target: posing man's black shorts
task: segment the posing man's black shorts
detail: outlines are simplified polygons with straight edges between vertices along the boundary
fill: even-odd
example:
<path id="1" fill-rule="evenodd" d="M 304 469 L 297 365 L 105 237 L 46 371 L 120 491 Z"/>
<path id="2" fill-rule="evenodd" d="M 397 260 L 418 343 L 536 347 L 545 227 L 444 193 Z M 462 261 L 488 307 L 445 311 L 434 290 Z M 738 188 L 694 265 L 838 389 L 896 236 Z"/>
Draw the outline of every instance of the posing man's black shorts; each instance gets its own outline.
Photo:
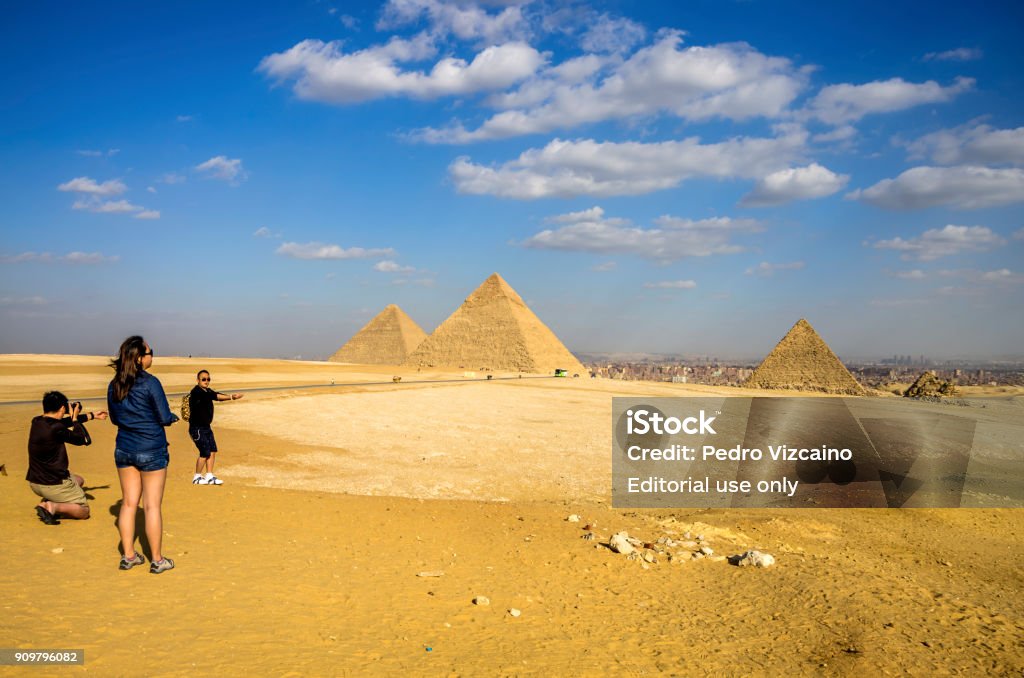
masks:
<path id="1" fill-rule="evenodd" d="M 209 458 L 210 454 L 217 452 L 217 446 L 212 429 L 209 427 L 200 427 L 194 428 L 190 427 L 189 432 L 201 458 Z"/>

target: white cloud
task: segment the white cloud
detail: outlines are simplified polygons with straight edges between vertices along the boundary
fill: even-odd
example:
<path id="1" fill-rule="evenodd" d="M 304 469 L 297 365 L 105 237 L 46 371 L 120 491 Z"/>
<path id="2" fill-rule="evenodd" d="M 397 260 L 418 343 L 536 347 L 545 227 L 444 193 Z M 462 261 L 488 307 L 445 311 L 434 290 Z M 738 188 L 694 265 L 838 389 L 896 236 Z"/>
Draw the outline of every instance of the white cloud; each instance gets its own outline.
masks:
<path id="1" fill-rule="evenodd" d="M 98 150 L 77 150 L 76 153 L 82 156 L 89 157 L 101 157 L 106 156 L 108 157 L 113 156 L 119 153 L 121 149 L 108 149 L 106 152 Z"/>
<path id="2" fill-rule="evenodd" d="M 977 226 L 946 225 L 943 229 L 929 229 L 916 238 L 905 239 L 898 237 L 888 240 L 881 240 L 870 245 L 877 249 L 890 249 L 902 252 L 901 259 L 908 260 L 928 261 L 965 252 L 981 252 L 1005 244 L 1004 240 L 987 227 Z"/>
<path id="3" fill-rule="evenodd" d="M 1024 227 L 1016 231 L 1012 234 L 1012 238 L 1016 240 L 1024 240 Z"/>
<path id="4" fill-rule="evenodd" d="M 983 55 L 982 50 L 977 48 L 962 48 L 964 47 L 941 52 L 932 52 L 928 53 L 923 56 L 923 61 L 968 61 L 981 59 Z"/>
<path id="5" fill-rule="evenodd" d="M 669 32 L 652 45 L 637 51 L 624 61 L 579 60 L 573 64 L 583 67 L 584 79 L 564 80 L 566 72 L 556 67 L 525 83 L 519 90 L 491 100 L 491 104 L 509 109 L 496 114 L 472 131 L 458 125 L 440 129 L 428 128 L 419 131 L 412 137 L 431 143 L 463 143 L 572 128 L 587 123 L 667 113 L 683 119 L 697 121 L 717 118 L 744 120 L 755 117 L 779 118 L 806 84 L 806 74 L 795 69 L 788 59 L 766 56 L 744 43 L 681 48 L 681 33 Z M 614 64 L 614 68 L 599 81 L 603 64 Z"/>
<path id="6" fill-rule="evenodd" d="M 1004 268 L 1002 269 L 985 272 L 981 275 L 981 279 L 987 282 L 993 282 L 1005 284 L 1019 284 L 1024 283 L 1024 275 L 1010 271 L 1009 269 Z"/>
<path id="7" fill-rule="evenodd" d="M 762 262 L 755 267 L 748 268 L 745 272 L 746 275 L 756 275 L 762 277 L 772 277 L 777 271 L 790 270 L 800 270 L 804 268 L 805 263 L 801 261 L 794 262 L 775 264 L 767 262 Z"/>
<path id="8" fill-rule="evenodd" d="M 387 30 L 427 20 L 431 34 L 438 37 L 452 35 L 463 40 L 474 40 L 490 45 L 511 40 L 529 38 L 530 30 L 520 6 L 529 2 L 513 2 L 496 14 L 490 14 L 474 2 L 446 2 L 442 0 L 390 0 L 383 9 L 377 25 L 378 30 Z"/>
<path id="9" fill-rule="evenodd" d="M 887 209 L 918 209 L 944 205 L 960 209 L 975 209 L 1007 205 L 1024 201 L 1024 169 L 996 169 L 976 166 L 934 167 L 923 166 L 907 170 L 894 179 L 886 179 L 864 190 L 856 190 L 846 195 L 847 199 L 856 199 Z"/>
<path id="10" fill-rule="evenodd" d="M 644 40 L 646 32 L 643 26 L 624 17 L 614 17 L 605 13 L 598 16 L 590 22 L 580 39 L 580 45 L 588 53 L 616 53 L 629 51 L 637 44 Z"/>
<path id="11" fill-rule="evenodd" d="M 714 144 L 701 144 L 698 138 L 656 143 L 576 141 L 553 140 L 543 148 L 526 150 L 516 159 L 496 168 L 475 164 L 465 157 L 458 158 L 449 167 L 449 173 L 458 191 L 465 194 L 486 194 L 519 199 L 589 196 L 636 195 L 674 187 L 689 178 L 706 177 L 723 179 L 740 177 L 755 178 L 767 175 L 801 157 L 806 137 L 804 131 L 795 131 L 776 138 L 737 138 Z"/>
<path id="12" fill-rule="evenodd" d="M 80 264 L 89 265 L 118 262 L 119 256 L 115 255 L 104 255 L 98 252 L 88 253 L 77 251 L 72 251 L 65 255 L 55 255 L 49 252 L 38 253 L 30 251 L 15 255 L 6 255 L 0 256 L 0 263 L 7 264 L 30 263 L 44 263 L 48 264 L 57 263 Z"/>
<path id="13" fill-rule="evenodd" d="M 653 289 L 693 289 L 697 287 L 697 283 L 692 280 L 678 280 L 674 281 L 662 281 L 654 283 L 645 283 L 643 287 Z"/>
<path id="14" fill-rule="evenodd" d="M 268 238 L 274 236 L 273 232 L 266 226 L 262 226 L 252 233 L 253 237 L 262 238 Z"/>
<path id="15" fill-rule="evenodd" d="M 380 272 L 391 273 L 410 273 L 415 271 L 415 268 L 410 266 L 400 266 L 397 262 L 390 260 L 385 260 L 379 262 L 373 266 L 373 269 Z"/>
<path id="16" fill-rule="evenodd" d="M 189 122 L 194 120 L 194 116 L 190 115 L 178 115 L 176 118 L 176 122 L 180 123 Z"/>
<path id="17" fill-rule="evenodd" d="M 469 63 L 462 59 L 447 57 L 437 62 L 429 73 L 417 71 L 404 71 L 395 64 L 402 62 L 423 60 L 435 50 L 428 37 L 421 35 L 411 41 L 393 37 L 387 44 L 345 54 L 339 42 L 324 43 L 318 40 L 304 40 L 286 51 L 268 56 L 261 61 L 258 70 L 279 81 L 294 80 L 293 90 L 299 98 L 338 104 L 346 104 L 394 96 L 407 96 L 424 99 L 504 89 L 534 73 L 544 62 L 544 57 L 532 47 L 522 42 L 512 42 L 485 48 Z"/>
<path id="18" fill-rule="evenodd" d="M 88 177 L 78 177 L 58 186 L 58 190 L 66 192 L 74 192 L 87 194 L 95 196 L 104 197 L 116 195 L 120 194 L 127 190 L 126 185 L 119 180 L 115 179 L 99 183 Z"/>
<path id="19" fill-rule="evenodd" d="M 898 271 L 893 274 L 895 277 L 908 280 L 921 280 L 926 278 L 926 274 L 920 269 L 912 269 L 914 270 L 902 271 Z"/>
<path id="20" fill-rule="evenodd" d="M 558 215 L 544 218 L 544 221 L 548 223 L 575 223 L 583 221 L 587 221 L 602 220 L 604 213 L 603 208 L 596 206 L 585 210 Z"/>
<path id="21" fill-rule="evenodd" d="M 337 245 L 315 242 L 305 243 L 285 242 L 276 249 L 277 254 L 293 258 L 311 260 L 337 260 L 375 258 L 385 256 L 393 256 L 396 252 L 391 248 L 367 249 L 361 247 L 343 248 Z"/>
<path id="22" fill-rule="evenodd" d="M 127 213 L 140 212 L 145 208 L 133 204 L 126 200 L 108 201 L 103 201 L 94 197 L 76 200 L 72 205 L 72 209 L 88 211 L 96 213 Z"/>
<path id="23" fill-rule="evenodd" d="M 868 114 L 900 111 L 924 104 L 948 102 L 958 95 L 973 88 L 975 81 L 970 78 L 958 77 L 952 86 L 944 87 L 933 81 L 921 83 L 909 83 L 900 78 L 872 82 L 861 85 L 839 84 L 824 87 L 809 103 L 806 113 L 829 124 L 838 125 L 858 120 Z"/>
<path id="24" fill-rule="evenodd" d="M 169 185 L 184 183 L 187 180 L 185 176 L 174 172 L 164 173 L 157 181 Z"/>
<path id="25" fill-rule="evenodd" d="M 614 261 L 606 261 L 593 265 L 590 270 L 597 272 L 609 272 L 615 270 L 617 267 L 617 263 Z"/>
<path id="26" fill-rule="evenodd" d="M 837 142 L 848 142 L 856 136 L 857 132 L 856 128 L 850 125 L 843 125 L 827 132 L 817 134 L 812 137 L 812 141 L 820 143 Z"/>
<path id="27" fill-rule="evenodd" d="M 779 205 L 794 200 L 803 200 L 823 197 L 837 193 L 848 181 L 850 176 L 837 174 L 815 162 L 805 167 L 787 168 L 770 174 L 758 181 L 753 190 L 741 199 L 740 205 L 751 207 Z"/>
<path id="28" fill-rule="evenodd" d="M 147 192 L 156 194 L 155 193 L 158 191 L 152 186 L 148 186 L 147 188 Z"/>
<path id="29" fill-rule="evenodd" d="M 135 214 L 133 218 L 139 219 L 150 220 L 154 220 L 159 219 L 161 215 L 159 211 L 155 210 L 144 210 Z"/>
<path id="30" fill-rule="evenodd" d="M 696 221 L 666 215 L 654 220 L 658 228 L 640 229 L 624 219 L 612 219 L 581 217 L 558 228 L 543 230 L 521 243 L 527 248 L 582 252 L 605 255 L 633 255 L 665 263 L 692 256 L 696 257 L 741 252 L 744 248 L 731 242 L 732 237 L 738 234 L 761 231 L 757 221 L 745 219 L 715 218 Z"/>
<path id="31" fill-rule="evenodd" d="M 97 252 L 88 253 L 78 251 L 74 251 L 57 259 L 61 261 L 74 264 L 92 265 L 107 263 L 113 263 L 119 261 L 119 255 L 107 256 Z"/>
<path id="32" fill-rule="evenodd" d="M 944 165 L 995 165 L 1006 164 L 1019 165 L 1024 164 L 1024 126 L 1013 129 L 996 129 L 986 124 L 969 124 L 962 126 L 929 134 L 905 145 L 913 158 L 931 157 L 932 161 Z"/>
<path id="33" fill-rule="evenodd" d="M 222 155 L 211 158 L 195 167 L 196 170 L 204 173 L 210 178 L 226 181 L 234 185 L 247 180 L 247 174 L 242 166 L 242 161 L 239 159 L 230 159 Z"/>

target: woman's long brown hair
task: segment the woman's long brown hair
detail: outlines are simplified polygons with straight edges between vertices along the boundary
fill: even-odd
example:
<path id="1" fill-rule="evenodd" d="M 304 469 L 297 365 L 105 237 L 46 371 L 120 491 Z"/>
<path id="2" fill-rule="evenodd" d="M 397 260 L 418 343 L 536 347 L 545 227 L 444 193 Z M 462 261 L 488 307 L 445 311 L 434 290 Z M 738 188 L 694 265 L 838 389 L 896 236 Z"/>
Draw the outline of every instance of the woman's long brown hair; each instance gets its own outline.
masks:
<path id="1" fill-rule="evenodd" d="M 124 340 L 120 347 L 118 357 L 111 360 L 109 366 L 115 369 L 115 376 L 113 382 L 113 393 L 116 401 L 123 401 L 136 381 L 137 374 L 142 369 L 140 365 L 142 355 L 146 352 L 145 342 L 142 336 L 135 335 Z"/>

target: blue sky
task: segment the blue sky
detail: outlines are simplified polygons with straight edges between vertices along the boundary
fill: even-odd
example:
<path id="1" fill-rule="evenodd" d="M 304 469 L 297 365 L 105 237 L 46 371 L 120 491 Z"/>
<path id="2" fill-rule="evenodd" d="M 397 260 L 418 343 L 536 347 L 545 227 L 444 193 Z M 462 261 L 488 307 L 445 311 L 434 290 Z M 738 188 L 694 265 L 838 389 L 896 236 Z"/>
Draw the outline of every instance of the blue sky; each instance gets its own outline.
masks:
<path id="1" fill-rule="evenodd" d="M 655 352 L 750 358 L 762 357 L 799 317 L 806 317 L 843 358 L 908 354 L 936 357 L 987 357 L 1022 353 L 1024 284 L 1024 11 L 1018 3 L 851 3 L 847 6 L 800 2 L 574 3 L 393 0 L 383 3 L 175 3 L 165 6 L 43 2 L 6 5 L 0 45 L 7 68 L 0 106 L 0 351 L 110 354 L 127 334 L 143 333 L 160 354 L 327 357 L 388 303 L 397 303 L 429 332 L 493 271 L 500 272 L 572 351 Z"/>

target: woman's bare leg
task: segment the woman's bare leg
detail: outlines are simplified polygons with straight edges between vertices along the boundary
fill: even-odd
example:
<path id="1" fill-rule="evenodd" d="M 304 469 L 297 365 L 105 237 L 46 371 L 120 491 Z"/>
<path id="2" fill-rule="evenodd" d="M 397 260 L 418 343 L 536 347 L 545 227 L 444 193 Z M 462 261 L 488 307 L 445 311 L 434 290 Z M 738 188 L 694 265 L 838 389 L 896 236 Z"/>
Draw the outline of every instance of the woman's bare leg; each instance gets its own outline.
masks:
<path id="1" fill-rule="evenodd" d="M 133 467 L 117 468 L 122 491 L 123 499 L 119 514 L 118 525 L 124 557 L 130 559 L 135 556 L 134 542 L 135 538 L 135 520 L 140 498 L 142 493 L 142 483 L 140 472 Z"/>
<path id="2" fill-rule="evenodd" d="M 158 471 L 142 472 L 141 475 L 143 502 L 145 513 L 145 529 L 151 550 L 151 561 L 156 562 L 162 560 L 161 548 L 162 544 L 162 520 L 161 507 L 166 479 L 167 470 L 165 468 Z"/>

